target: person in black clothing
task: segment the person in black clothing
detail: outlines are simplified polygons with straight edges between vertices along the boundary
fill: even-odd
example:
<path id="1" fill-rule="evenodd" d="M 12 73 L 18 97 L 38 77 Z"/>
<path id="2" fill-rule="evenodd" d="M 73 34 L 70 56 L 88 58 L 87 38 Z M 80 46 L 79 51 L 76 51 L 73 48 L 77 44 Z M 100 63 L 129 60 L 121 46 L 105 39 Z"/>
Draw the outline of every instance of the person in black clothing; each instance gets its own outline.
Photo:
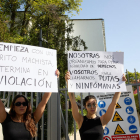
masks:
<path id="1" fill-rule="evenodd" d="M 19 95 L 15 96 L 14 100 L 13 100 L 11 105 L 9 114 L 7 113 L 6 113 L 4 105 L 0 98 L 0 122 L 2 125 L 4 140 L 32 140 L 32 138 L 36 136 L 36 125 L 38 121 L 39 121 L 43 114 L 45 109 L 45 107 L 51 95 L 51 92 L 44 94 L 41 101 L 38 105 L 34 113 L 31 113 L 31 106 L 27 99 L 24 95 Z M 59 77 L 59 72 L 57 69 L 55 73 L 56 73 L 57 77 Z"/>
<path id="2" fill-rule="evenodd" d="M 79 112 L 78 110 L 78 106 L 77 106 L 74 93 L 70 93 L 69 91 L 69 96 L 72 107 L 72 113 L 73 117 L 77 123 L 79 129 L 81 140 L 103 140 L 103 136 L 104 132 L 103 130 L 107 124 L 111 119 L 114 113 L 116 105 L 120 97 L 121 93 L 122 92 L 117 92 L 115 93 L 111 103 L 108 108 L 105 114 L 100 117 L 96 116 L 97 108 L 97 101 L 95 97 L 96 96 L 91 95 L 87 96 L 84 101 L 84 107 L 85 107 L 87 111 L 87 115 L 83 117 Z M 65 79 L 68 86 L 68 81 L 70 78 L 70 74 L 68 71 L 65 75 Z M 127 80 L 123 74 L 122 80 L 125 81 Z"/>

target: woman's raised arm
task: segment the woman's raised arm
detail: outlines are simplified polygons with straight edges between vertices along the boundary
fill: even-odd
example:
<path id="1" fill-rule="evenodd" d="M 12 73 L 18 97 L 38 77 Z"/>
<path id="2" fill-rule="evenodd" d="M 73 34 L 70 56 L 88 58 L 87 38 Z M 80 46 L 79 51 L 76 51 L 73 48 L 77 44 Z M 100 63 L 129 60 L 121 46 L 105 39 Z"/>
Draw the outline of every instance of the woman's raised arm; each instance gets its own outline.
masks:
<path id="1" fill-rule="evenodd" d="M 113 97 L 112 101 L 108 108 L 106 112 L 103 116 L 101 116 L 102 125 L 104 126 L 110 121 L 113 116 L 116 106 L 117 103 L 120 97 L 121 93 L 122 92 L 116 92 Z M 123 73 L 122 81 L 127 81 L 125 76 Z"/>
<path id="2" fill-rule="evenodd" d="M 34 113 L 34 118 L 36 123 L 40 120 L 43 114 L 47 103 L 52 93 L 50 92 L 48 93 L 44 93 L 44 94 L 41 101 L 38 105 Z"/>
<path id="3" fill-rule="evenodd" d="M 83 121 L 83 117 L 79 112 L 79 111 L 76 101 L 74 93 L 72 93 L 68 92 L 68 93 L 70 100 L 72 108 L 72 114 L 74 119 L 77 123 L 78 125 L 79 130 L 81 126 Z M 68 71 L 65 75 L 65 78 L 67 85 L 68 88 L 68 81 L 70 78 L 70 74 Z"/>
<path id="4" fill-rule="evenodd" d="M 1 100 L 0 98 L 0 123 L 4 122 L 4 121 L 6 118 L 6 113 L 4 105 L 2 101 Z"/>
<path id="5" fill-rule="evenodd" d="M 34 118 L 36 123 L 40 120 L 44 112 L 46 105 L 48 101 L 51 96 L 52 92 L 48 92 L 47 94 L 47 92 L 45 93 L 44 94 L 41 101 L 38 105 L 34 113 Z M 55 72 L 57 76 L 58 78 L 60 73 L 59 71 L 60 70 L 56 70 L 56 72 Z"/>

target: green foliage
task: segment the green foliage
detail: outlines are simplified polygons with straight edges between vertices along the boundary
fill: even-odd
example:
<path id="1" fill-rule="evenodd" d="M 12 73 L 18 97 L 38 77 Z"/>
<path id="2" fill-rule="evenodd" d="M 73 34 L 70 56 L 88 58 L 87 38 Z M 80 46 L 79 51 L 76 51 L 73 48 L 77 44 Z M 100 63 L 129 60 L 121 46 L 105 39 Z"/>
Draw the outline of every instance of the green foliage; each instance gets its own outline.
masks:
<path id="1" fill-rule="evenodd" d="M 135 71 L 134 73 L 127 71 L 127 74 L 125 75 L 127 79 L 126 85 L 127 84 L 129 83 L 127 82 L 132 83 L 136 83 L 136 78 L 138 83 L 139 81 L 140 83 L 140 73 L 138 72 L 137 71 L 135 75 Z M 138 88 L 136 86 L 133 86 L 133 91 L 134 91 Z"/>
<path id="2" fill-rule="evenodd" d="M 72 114 L 72 110 L 70 109 L 68 109 L 68 132 L 69 134 L 73 134 L 74 132 L 74 123 Z M 64 136 L 64 132 L 62 131 L 64 131 L 61 127 L 61 135 L 62 139 Z M 65 116 L 66 118 L 65 112 L 66 114 L 66 110 L 62 110 L 64 117 L 64 118 L 66 121 Z"/>
<path id="3" fill-rule="evenodd" d="M 78 14 L 80 11 L 80 7 L 82 0 L 68 0 L 67 2 L 62 0 L 39 0 L 35 1 L 27 0 L 0 0 L 1 6 L 0 11 L 2 16 L 0 16 L 2 22 L 0 22 L 0 29 L 2 29 L 2 32 L 0 34 L 0 41 L 5 42 L 9 42 L 21 44 L 25 44 L 29 45 L 38 46 L 39 44 L 39 37 L 40 27 L 42 28 L 43 38 L 43 39 L 47 40 L 47 43 L 43 42 L 42 41 L 42 46 L 46 48 L 56 49 L 57 51 L 57 65 L 60 72 L 61 70 L 60 77 L 60 87 L 64 86 L 65 85 L 64 76 L 67 69 L 67 58 L 66 51 L 68 51 L 70 47 L 71 46 L 73 50 L 79 50 L 79 46 L 84 46 L 85 51 L 87 48 L 85 42 L 78 36 L 74 37 L 70 35 L 73 30 L 73 25 L 72 21 L 70 21 L 68 17 L 64 15 L 65 12 L 69 12 L 76 11 Z M 20 8 L 21 4 L 23 8 L 23 11 L 16 11 Z M 9 28 L 6 27 L 7 24 Z"/>
<path id="4" fill-rule="evenodd" d="M 80 96 L 76 96 L 76 102 L 82 103 L 81 102 L 81 97 Z M 87 114 L 87 110 L 85 109 L 83 109 L 83 116 L 86 116 Z M 81 110 L 79 109 L 80 114 L 81 112 Z"/>
<path id="5" fill-rule="evenodd" d="M 74 124 L 73 120 L 72 111 L 71 109 L 68 109 L 68 131 L 69 133 L 73 133 L 74 131 Z M 64 118 L 66 121 L 66 116 L 65 113 L 66 115 L 65 102 L 65 98 L 63 94 L 60 94 L 61 98 L 61 106 Z M 65 129 L 64 131 L 61 127 L 61 137 L 64 137 L 64 133 Z M 65 94 L 67 93 L 63 92 L 61 92 Z"/>
<path id="6" fill-rule="evenodd" d="M 0 0 L 0 14 L 2 15 L 2 19 L 6 17 L 8 22 L 10 34 L 17 34 L 17 31 L 21 36 L 26 35 L 28 35 L 30 21 L 34 22 L 35 23 L 39 21 L 40 23 L 51 22 L 52 22 L 55 18 L 57 22 L 60 18 L 60 17 L 64 15 L 64 13 L 68 11 L 69 12 L 75 11 L 78 13 L 80 12 L 81 8 L 79 7 L 81 4 L 82 0 L 68 0 L 67 2 L 63 0 L 38 0 L 34 1 L 30 0 Z M 21 6 L 22 6 L 22 12 L 17 12 Z M 48 25 L 49 24 L 44 25 L 47 27 Z"/>
<path id="7" fill-rule="evenodd" d="M 134 97 L 136 106 L 137 112 L 139 112 L 140 114 L 139 102 L 138 98 L 138 94 L 134 94 Z"/>
<path id="8" fill-rule="evenodd" d="M 76 96 L 76 101 L 80 101 L 81 103 L 81 98 L 78 94 L 78 96 Z"/>
<path id="9" fill-rule="evenodd" d="M 129 79 L 129 82 L 134 83 L 136 82 L 136 76 L 138 81 L 139 79 L 140 81 L 140 73 L 138 72 L 135 73 L 137 74 L 127 71 L 128 75 L 127 74 L 125 75 L 127 79 Z M 128 84 L 128 80 L 127 81 L 126 83 Z"/>

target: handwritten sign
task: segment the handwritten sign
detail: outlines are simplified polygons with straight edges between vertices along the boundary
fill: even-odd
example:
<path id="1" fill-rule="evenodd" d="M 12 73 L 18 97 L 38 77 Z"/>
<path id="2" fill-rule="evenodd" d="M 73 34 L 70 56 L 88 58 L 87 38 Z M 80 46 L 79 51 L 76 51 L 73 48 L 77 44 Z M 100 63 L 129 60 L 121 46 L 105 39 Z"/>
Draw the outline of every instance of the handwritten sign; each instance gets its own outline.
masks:
<path id="1" fill-rule="evenodd" d="M 71 76 L 69 81 L 68 82 L 68 91 L 71 92 L 113 92 L 126 91 L 126 89 L 125 82 L 122 81 L 122 77 L 124 69 L 123 66 L 123 56 L 124 58 L 123 52 L 107 52 L 87 51 L 69 51 L 68 54 L 68 69 L 70 73 Z"/>
<path id="2" fill-rule="evenodd" d="M 57 77 L 55 74 L 56 68 L 57 70 L 56 54 L 56 50 L 49 49 L 38 47 L 26 45 L 19 44 L 7 43 L 0 42 L 0 87 L 1 91 L 13 91 L 34 92 L 57 92 Z"/>

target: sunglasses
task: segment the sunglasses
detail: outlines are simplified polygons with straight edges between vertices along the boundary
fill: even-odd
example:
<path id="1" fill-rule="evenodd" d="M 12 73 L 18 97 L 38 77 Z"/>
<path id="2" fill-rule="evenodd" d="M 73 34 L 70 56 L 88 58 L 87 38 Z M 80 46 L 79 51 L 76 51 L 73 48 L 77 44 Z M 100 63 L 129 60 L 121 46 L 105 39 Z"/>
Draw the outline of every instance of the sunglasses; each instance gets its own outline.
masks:
<path id="1" fill-rule="evenodd" d="M 87 107 L 89 108 L 93 107 L 97 107 L 97 104 L 95 103 L 91 104 L 88 104 Z"/>
<path id="2" fill-rule="evenodd" d="M 17 106 L 21 106 L 22 103 L 23 106 L 27 106 L 27 102 L 17 102 L 13 105 Z"/>

